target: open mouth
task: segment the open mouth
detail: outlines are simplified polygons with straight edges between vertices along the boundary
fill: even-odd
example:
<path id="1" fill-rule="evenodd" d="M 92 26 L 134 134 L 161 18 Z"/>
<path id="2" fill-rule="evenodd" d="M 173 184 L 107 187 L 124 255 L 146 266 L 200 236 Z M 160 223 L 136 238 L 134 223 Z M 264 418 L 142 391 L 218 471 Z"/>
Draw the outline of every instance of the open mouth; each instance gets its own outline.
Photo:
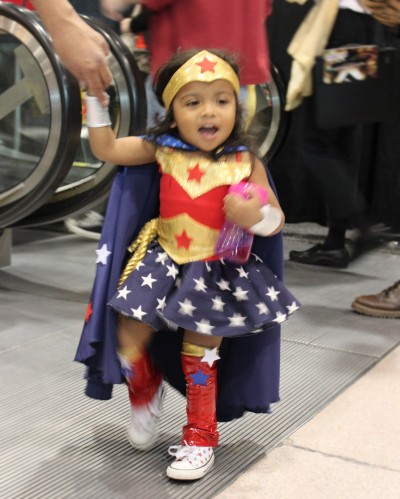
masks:
<path id="1" fill-rule="evenodd" d="M 199 132 L 203 138 L 207 140 L 211 140 L 214 139 L 218 131 L 218 128 L 214 126 L 210 125 L 205 125 L 199 128 Z"/>

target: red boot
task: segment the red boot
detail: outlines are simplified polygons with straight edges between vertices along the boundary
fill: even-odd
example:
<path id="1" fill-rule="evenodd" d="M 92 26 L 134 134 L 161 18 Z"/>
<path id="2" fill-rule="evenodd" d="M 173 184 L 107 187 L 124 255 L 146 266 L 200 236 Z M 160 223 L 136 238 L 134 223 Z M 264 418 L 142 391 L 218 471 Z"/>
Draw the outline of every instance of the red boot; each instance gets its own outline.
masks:
<path id="1" fill-rule="evenodd" d="M 182 365 L 186 380 L 187 416 L 187 424 L 183 427 L 182 446 L 172 446 L 169 451 L 176 459 L 167 469 L 167 475 L 171 478 L 182 480 L 193 480 L 203 477 L 211 467 L 214 461 L 213 448 L 218 446 L 218 438 L 216 414 L 217 378 L 216 360 L 211 365 L 201 357 L 189 355 L 182 353 Z"/>
<path id="2" fill-rule="evenodd" d="M 131 409 L 131 423 L 127 430 L 127 435 L 132 446 L 140 450 L 145 450 L 151 447 L 157 438 L 158 427 L 165 391 L 162 382 L 162 376 L 154 366 L 148 353 L 144 352 L 137 360 L 130 362 L 122 355 L 120 356 L 122 365 L 128 386 Z"/>

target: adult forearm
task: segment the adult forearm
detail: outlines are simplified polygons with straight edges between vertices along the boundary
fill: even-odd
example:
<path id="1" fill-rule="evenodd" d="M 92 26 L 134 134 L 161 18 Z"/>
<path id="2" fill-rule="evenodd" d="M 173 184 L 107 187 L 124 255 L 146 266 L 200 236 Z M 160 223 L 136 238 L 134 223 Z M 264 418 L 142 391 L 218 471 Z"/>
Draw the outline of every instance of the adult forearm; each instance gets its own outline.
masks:
<path id="1" fill-rule="evenodd" d="M 104 38 L 87 24 L 72 7 L 68 0 L 33 0 L 33 4 L 52 40 L 55 51 L 66 68 L 79 80 L 83 87 L 88 89 L 102 101 L 105 99 L 104 90 L 110 83 L 112 78 L 108 65 L 107 56 L 109 52 L 109 48 Z"/>
<path id="2" fill-rule="evenodd" d="M 68 21 L 73 22 L 78 16 L 78 15 L 68 0 L 32 0 L 31 2 L 34 6 L 37 12 L 43 21 L 47 29 L 51 32 L 61 26 Z"/>

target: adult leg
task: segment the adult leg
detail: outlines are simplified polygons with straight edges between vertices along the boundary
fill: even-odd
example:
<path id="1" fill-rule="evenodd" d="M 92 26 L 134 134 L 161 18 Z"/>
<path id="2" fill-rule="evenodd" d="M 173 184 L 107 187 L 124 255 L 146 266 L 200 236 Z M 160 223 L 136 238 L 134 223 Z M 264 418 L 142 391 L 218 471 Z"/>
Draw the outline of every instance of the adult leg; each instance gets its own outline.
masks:
<path id="1" fill-rule="evenodd" d="M 202 335 L 187 330 L 184 335 L 184 340 L 182 346 L 182 366 L 186 381 L 187 422 L 183 429 L 181 446 L 170 447 L 170 453 L 177 459 L 167 468 L 167 475 L 171 478 L 182 480 L 191 480 L 203 477 L 211 467 L 214 461 L 213 448 L 217 447 L 219 436 L 217 429 L 216 410 L 217 384 L 217 369 L 218 351 L 222 338 Z"/>

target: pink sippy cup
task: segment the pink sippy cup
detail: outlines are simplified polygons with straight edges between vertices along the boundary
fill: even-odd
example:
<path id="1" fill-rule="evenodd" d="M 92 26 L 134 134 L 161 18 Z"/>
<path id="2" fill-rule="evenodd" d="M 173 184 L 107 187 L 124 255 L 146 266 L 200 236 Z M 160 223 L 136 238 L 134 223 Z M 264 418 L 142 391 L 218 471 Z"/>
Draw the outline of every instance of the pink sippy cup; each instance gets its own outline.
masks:
<path id="1" fill-rule="evenodd" d="M 249 258 L 253 241 L 254 235 L 246 230 L 230 222 L 225 221 L 220 231 L 215 247 L 216 255 L 234 263 L 245 263 Z M 255 184 L 247 182 L 241 182 L 230 187 L 227 193 L 233 193 L 248 199 L 247 193 L 251 190 L 255 191 L 258 195 L 262 204 L 265 205 L 268 199 L 268 193 L 265 189 Z"/>

